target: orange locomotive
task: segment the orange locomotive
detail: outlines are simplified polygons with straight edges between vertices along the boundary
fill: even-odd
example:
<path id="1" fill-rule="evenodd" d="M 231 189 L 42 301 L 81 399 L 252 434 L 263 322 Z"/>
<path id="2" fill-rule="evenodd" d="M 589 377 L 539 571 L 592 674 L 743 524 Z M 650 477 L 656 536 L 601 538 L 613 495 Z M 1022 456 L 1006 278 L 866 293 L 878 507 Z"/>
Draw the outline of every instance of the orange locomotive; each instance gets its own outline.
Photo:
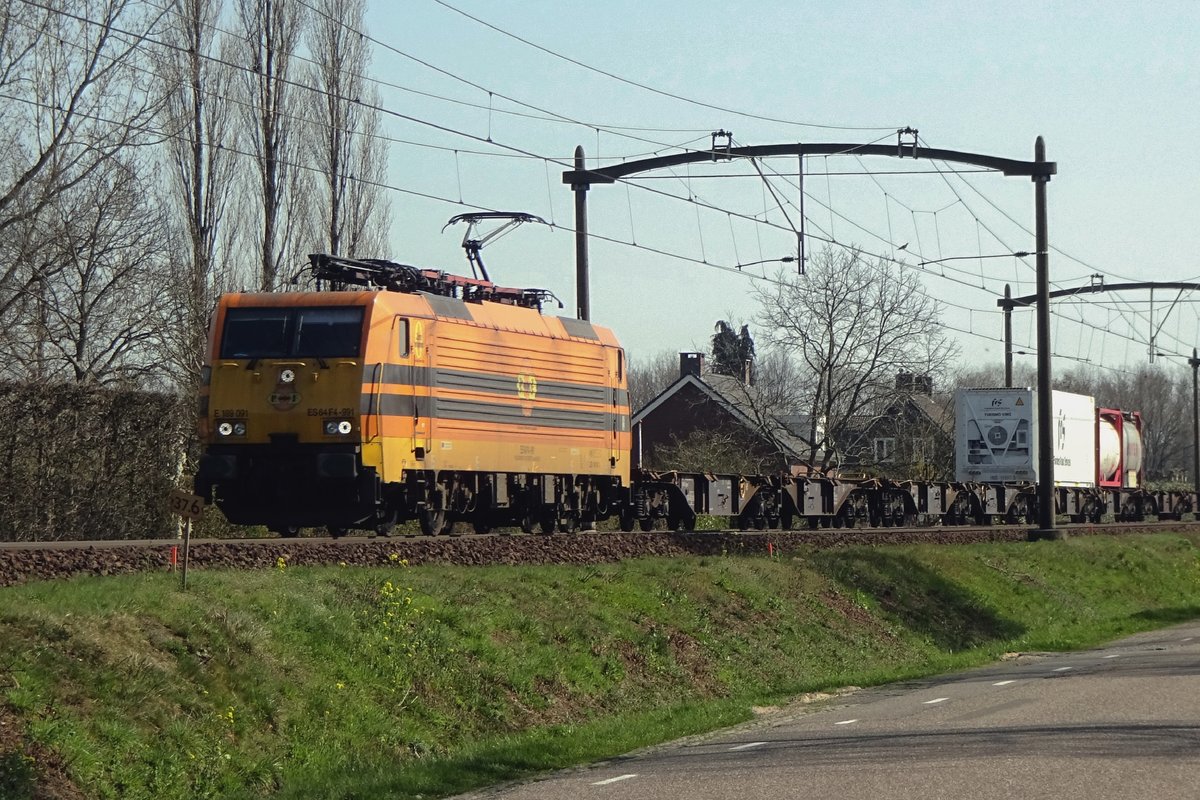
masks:
<path id="1" fill-rule="evenodd" d="M 196 490 L 236 524 L 261 524 L 290 536 L 301 527 L 326 526 L 334 536 L 356 527 L 387 533 L 396 522 L 416 518 L 425 533 L 439 533 L 461 519 L 482 532 L 501 525 L 568 531 L 618 512 L 628 496 L 630 433 L 624 354 L 611 331 L 582 320 L 542 315 L 543 291 L 504 289 L 479 281 L 393 263 L 311 255 L 318 286 L 328 281 L 331 291 L 224 295 L 214 314 L 201 399 L 201 436 L 205 449 L 196 478 Z"/>

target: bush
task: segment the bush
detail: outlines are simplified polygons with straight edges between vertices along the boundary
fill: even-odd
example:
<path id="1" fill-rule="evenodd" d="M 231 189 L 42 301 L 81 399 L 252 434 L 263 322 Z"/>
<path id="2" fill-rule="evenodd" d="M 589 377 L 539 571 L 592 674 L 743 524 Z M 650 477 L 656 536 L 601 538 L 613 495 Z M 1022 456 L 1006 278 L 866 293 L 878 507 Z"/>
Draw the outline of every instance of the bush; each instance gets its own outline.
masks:
<path id="1" fill-rule="evenodd" d="M 0 418 L 6 423 L 0 430 L 0 541 L 143 538 L 157 536 L 174 529 L 165 509 L 165 498 L 172 486 L 183 440 L 180 427 L 191 422 L 193 414 L 178 397 L 166 394 L 65 384 L 55 385 L 0 384 Z"/>
<path id="2" fill-rule="evenodd" d="M 19 752 L 0 754 L 0 797 L 10 800 L 27 800 L 32 797 L 37 781 L 37 774 L 36 765 L 33 759 Z"/>

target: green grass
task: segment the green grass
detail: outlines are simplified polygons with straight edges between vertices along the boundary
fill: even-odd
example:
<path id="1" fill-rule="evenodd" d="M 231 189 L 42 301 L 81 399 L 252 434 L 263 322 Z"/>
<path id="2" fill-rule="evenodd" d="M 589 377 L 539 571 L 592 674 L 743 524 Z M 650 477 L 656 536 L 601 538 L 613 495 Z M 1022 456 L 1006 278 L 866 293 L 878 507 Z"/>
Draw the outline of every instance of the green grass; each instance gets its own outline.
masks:
<path id="1" fill-rule="evenodd" d="M 0 696 L 40 750 L 59 753 L 78 787 L 92 798 L 431 798 L 608 756 L 749 719 L 754 706 L 778 703 L 803 692 L 886 682 L 985 663 L 1009 651 L 1077 648 L 1200 615 L 1200 550 L 1185 536 L 1089 537 L 1053 543 L 802 550 L 772 559 L 742 556 L 634 561 L 602 566 L 497 568 L 408 567 L 398 560 L 388 569 L 282 567 L 268 572 L 193 572 L 187 594 L 170 575 L 132 576 L 37 584 L 0 590 Z M 0 785 L 14 798 L 32 796 L 29 759 L 0 751 Z"/>

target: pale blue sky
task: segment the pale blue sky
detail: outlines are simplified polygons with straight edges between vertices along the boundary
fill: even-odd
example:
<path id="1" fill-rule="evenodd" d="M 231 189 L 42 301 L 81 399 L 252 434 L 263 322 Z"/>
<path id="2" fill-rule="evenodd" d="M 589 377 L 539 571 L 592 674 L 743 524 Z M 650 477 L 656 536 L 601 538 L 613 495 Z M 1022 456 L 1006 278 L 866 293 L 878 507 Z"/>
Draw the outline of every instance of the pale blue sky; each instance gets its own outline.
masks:
<path id="1" fill-rule="evenodd" d="M 562 228 L 521 228 L 483 252 L 498 283 L 549 287 L 574 308 L 573 198 L 550 159 L 568 159 L 577 143 L 604 165 L 619 157 L 641 157 L 685 142 L 707 147 L 709 130 L 732 130 L 737 144 L 895 141 L 895 127 L 917 127 L 925 145 L 1030 160 L 1039 134 L 1060 171 L 1049 186 L 1050 238 L 1059 252 L 1051 257 L 1052 281 L 1070 287 L 1100 269 L 1112 280 L 1200 280 L 1200 163 L 1190 140 L 1200 126 L 1200 62 L 1194 42 L 1200 31 L 1200 3 L 811 3 L 493 2 L 446 0 L 449 4 L 516 35 L 616 75 L 715 106 L 799 122 L 880 130 L 837 130 L 769 122 L 666 98 L 564 62 L 467 19 L 433 0 L 371 1 L 367 32 L 385 44 L 482 87 L 478 90 L 376 45 L 372 73 L 388 83 L 482 106 L 470 108 L 384 86 L 383 105 L 393 111 L 542 157 L 510 158 L 514 151 L 394 117 L 383 121 L 388 136 L 449 149 L 392 144 L 390 185 L 479 206 L 536 213 Z M 888 255 L 906 241 L 928 259 L 1032 250 L 1033 190 L 1029 180 L 992 175 L 820 176 L 824 171 L 953 168 L 908 160 L 808 159 L 806 212 L 810 228 Z M 592 233 L 726 266 L 786 254 L 795 237 L 651 193 L 643 187 L 698 197 L 711 205 L 785 224 L 758 178 L 713 179 L 719 168 L 701 165 L 625 186 L 597 186 L 590 194 Z M 592 318 L 614 328 L 634 357 L 705 346 L 716 318 L 753 321 L 752 281 L 717 269 L 613 243 L 592 241 Z M 968 358 L 1000 360 L 995 300 L 1007 279 L 1022 293 L 1032 292 L 1033 270 L 1008 259 L 947 261 L 957 282 L 930 277 L 926 290 L 977 312 L 947 308 L 948 325 L 993 337 L 958 335 Z M 1144 295 L 1109 296 L 1103 307 L 1063 308 L 1053 347 L 1058 355 L 1112 364 L 1144 362 L 1146 346 L 1123 338 L 1148 336 L 1148 306 Z M 439 233 L 446 220 L 466 207 L 393 192 L 392 258 L 462 271 L 461 227 Z M 1164 326 L 1159 349 L 1180 352 L 1198 342 L 1197 305 L 1180 305 Z M 541 114 L 497 97 L 501 94 L 604 130 L 501 114 L 502 110 Z M 778 177 L 771 184 L 794 203 L 797 190 Z M 1017 323 L 1017 340 L 1030 336 L 1032 313 Z M 770 163 L 779 172 L 795 172 L 795 159 Z M 613 126 L 672 129 L 615 134 Z M 1158 294 L 1155 319 L 1167 309 Z"/>

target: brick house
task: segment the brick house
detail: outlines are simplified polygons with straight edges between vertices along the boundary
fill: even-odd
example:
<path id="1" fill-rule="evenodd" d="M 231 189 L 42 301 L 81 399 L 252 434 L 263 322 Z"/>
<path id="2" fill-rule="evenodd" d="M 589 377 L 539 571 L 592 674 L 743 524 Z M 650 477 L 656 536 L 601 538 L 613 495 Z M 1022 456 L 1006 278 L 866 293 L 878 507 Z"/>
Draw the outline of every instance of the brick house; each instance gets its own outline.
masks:
<path id="1" fill-rule="evenodd" d="M 702 353 L 680 353 L 680 378 L 636 412 L 631 421 L 633 440 L 632 464 L 636 467 L 659 470 L 677 469 L 751 473 L 790 470 L 805 463 L 808 449 L 804 441 L 781 421 L 750 382 L 738 377 L 704 372 Z"/>

